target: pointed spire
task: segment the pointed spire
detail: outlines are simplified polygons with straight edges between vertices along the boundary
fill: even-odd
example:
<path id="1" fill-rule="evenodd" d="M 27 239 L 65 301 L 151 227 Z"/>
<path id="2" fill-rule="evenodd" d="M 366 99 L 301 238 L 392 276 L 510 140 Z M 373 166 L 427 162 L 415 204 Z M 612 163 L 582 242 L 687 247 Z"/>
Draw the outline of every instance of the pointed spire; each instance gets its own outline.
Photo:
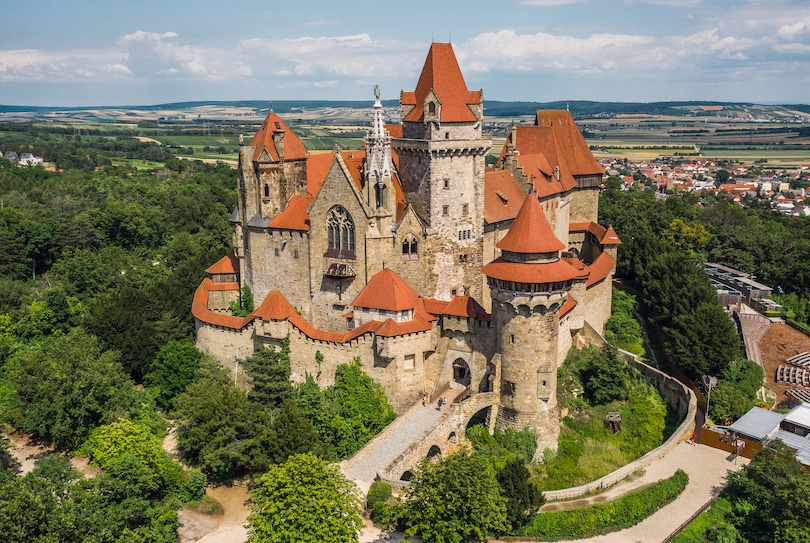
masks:
<path id="1" fill-rule="evenodd" d="M 532 188 L 526 198 L 509 230 L 502 240 L 495 245 L 503 251 L 515 253 L 532 254 L 558 252 L 565 249 L 565 245 L 556 237 L 537 197 Z"/>
<path id="2" fill-rule="evenodd" d="M 375 183 L 381 185 L 392 177 L 391 140 L 390 134 L 385 127 L 385 114 L 380 99 L 380 87 L 375 84 L 374 91 L 376 100 L 374 106 L 371 126 L 366 137 L 366 182 Z"/>

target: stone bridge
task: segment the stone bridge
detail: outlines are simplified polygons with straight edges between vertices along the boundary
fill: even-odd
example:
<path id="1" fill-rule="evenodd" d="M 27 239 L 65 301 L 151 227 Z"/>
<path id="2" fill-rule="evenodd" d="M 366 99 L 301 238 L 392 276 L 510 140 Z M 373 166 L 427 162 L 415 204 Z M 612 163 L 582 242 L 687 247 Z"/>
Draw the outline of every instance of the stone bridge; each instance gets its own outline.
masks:
<path id="1" fill-rule="evenodd" d="M 472 418 L 482 410 L 488 409 L 486 416 L 487 424 L 491 431 L 495 420 L 496 398 L 493 392 L 473 394 L 465 398 L 464 394 L 457 397 L 455 402 L 445 407 L 446 411 L 430 431 L 419 440 L 413 443 L 403 452 L 386 468 L 378 473 L 379 478 L 397 488 L 403 488 L 407 483 L 411 470 L 427 457 L 445 456 L 455 451 L 466 437 L 466 428 Z"/>

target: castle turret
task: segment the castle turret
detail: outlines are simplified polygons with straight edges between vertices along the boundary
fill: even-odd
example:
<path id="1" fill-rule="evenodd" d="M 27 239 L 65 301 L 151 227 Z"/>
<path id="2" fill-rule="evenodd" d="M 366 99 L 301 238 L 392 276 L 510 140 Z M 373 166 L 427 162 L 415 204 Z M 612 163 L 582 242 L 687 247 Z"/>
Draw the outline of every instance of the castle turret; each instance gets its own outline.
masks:
<path id="1" fill-rule="evenodd" d="M 376 218 L 378 230 L 383 236 L 391 237 L 396 230 L 395 220 L 396 206 L 396 195 L 392 177 L 391 137 L 385 126 L 384 111 L 380 99 L 380 91 L 379 86 L 375 86 L 375 101 L 371 126 L 366 137 L 366 161 L 364 175 L 364 197 L 369 208 L 372 212 L 372 216 Z"/>
<path id="2" fill-rule="evenodd" d="M 506 236 L 496 246 L 503 252 L 499 258 L 481 269 L 487 277 L 493 303 L 492 318 L 496 328 L 497 351 L 501 356 L 500 400 L 496 425 L 500 429 L 512 428 L 518 430 L 529 427 L 538 434 L 538 456 L 547 448 L 556 449 L 559 427 L 556 397 L 556 371 L 559 363 L 558 340 L 561 307 L 567 301 L 572 282 L 578 271 L 560 258 L 560 251 L 566 247 L 554 234 L 533 189 L 526 198 Z"/>

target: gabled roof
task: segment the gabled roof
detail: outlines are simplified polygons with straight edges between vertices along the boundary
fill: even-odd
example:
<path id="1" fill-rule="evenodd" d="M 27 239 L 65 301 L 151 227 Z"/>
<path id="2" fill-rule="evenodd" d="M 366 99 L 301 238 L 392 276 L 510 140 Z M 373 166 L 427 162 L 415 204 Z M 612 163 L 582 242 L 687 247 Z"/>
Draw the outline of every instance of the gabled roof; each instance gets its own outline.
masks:
<path id="1" fill-rule="evenodd" d="M 621 241 L 617 234 L 610 224 L 607 229 L 605 234 L 599 242 L 603 245 L 620 245 Z"/>
<path id="2" fill-rule="evenodd" d="M 412 309 L 416 309 L 419 302 L 419 296 L 405 281 L 390 268 L 385 268 L 373 276 L 351 304 L 353 307 L 357 307 L 395 311 L 402 311 Z"/>
<path id="3" fill-rule="evenodd" d="M 565 110 L 537 110 L 534 125 L 543 127 L 547 126 L 553 130 L 558 150 L 566 159 L 568 170 L 574 175 L 602 175 L 605 171 L 594 158 L 588 145 L 569 111 Z"/>
<path id="4" fill-rule="evenodd" d="M 306 149 L 302 141 L 283 121 L 276 113 L 271 110 L 263 122 L 260 128 L 252 139 L 249 145 L 255 147 L 253 159 L 255 162 L 259 160 L 263 150 L 267 150 L 273 162 L 279 162 L 280 158 L 275 146 L 273 136 L 275 131 L 284 131 L 284 160 L 292 160 L 307 159 L 307 154 Z"/>
<path id="5" fill-rule="evenodd" d="M 603 252 L 590 265 L 586 267 L 589 273 L 586 283 L 586 288 L 589 288 L 606 279 L 615 266 L 615 261 L 607 252 Z"/>
<path id="6" fill-rule="evenodd" d="M 472 92 L 468 90 L 451 44 L 447 43 L 432 43 L 416 87 L 415 92 L 403 92 L 400 99 L 403 104 L 416 106 L 404 117 L 403 122 L 421 122 L 424 118 L 424 100 L 432 89 L 441 105 L 441 122 L 475 122 L 477 118 L 468 105 L 476 105 L 480 103 L 481 97 L 480 91 Z"/>
<path id="7" fill-rule="evenodd" d="M 526 196 L 524 192 L 508 170 L 497 170 L 489 168 L 485 170 L 484 201 L 484 218 L 487 223 L 491 224 L 515 218 Z"/>
<path id="8" fill-rule="evenodd" d="M 222 258 L 210 267 L 206 269 L 206 273 L 213 275 L 226 274 L 234 274 L 239 273 L 239 261 L 235 254 L 232 252 Z"/>
<path id="9" fill-rule="evenodd" d="M 515 253 L 531 254 L 556 252 L 565 249 L 565 245 L 556 237 L 535 194 L 531 191 L 528 196 L 524 198 L 522 205 L 514 221 L 505 236 L 495 245 L 502 250 Z"/>

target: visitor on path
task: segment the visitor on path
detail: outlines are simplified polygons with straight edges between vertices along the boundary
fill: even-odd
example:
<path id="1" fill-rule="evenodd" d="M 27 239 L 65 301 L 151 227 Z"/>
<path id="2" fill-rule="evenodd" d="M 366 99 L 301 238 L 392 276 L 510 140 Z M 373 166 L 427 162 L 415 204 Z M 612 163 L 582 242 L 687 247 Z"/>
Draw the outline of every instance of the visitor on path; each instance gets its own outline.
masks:
<path id="1" fill-rule="evenodd" d="M 442 398 L 440 397 L 437 401 L 437 410 L 440 411 L 441 411 L 442 405 Z"/>
<path id="2" fill-rule="evenodd" d="M 423 394 L 422 399 L 422 404 L 424 408 L 427 404 L 427 395 L 425 394 Z"/>
<path id="3" fill-rule="evenodd" d="M 697 436 L 695 432 L 693 432 L 691 436 L 690 443 L 692 446 L 696 445 L 696 438 Z"/>

